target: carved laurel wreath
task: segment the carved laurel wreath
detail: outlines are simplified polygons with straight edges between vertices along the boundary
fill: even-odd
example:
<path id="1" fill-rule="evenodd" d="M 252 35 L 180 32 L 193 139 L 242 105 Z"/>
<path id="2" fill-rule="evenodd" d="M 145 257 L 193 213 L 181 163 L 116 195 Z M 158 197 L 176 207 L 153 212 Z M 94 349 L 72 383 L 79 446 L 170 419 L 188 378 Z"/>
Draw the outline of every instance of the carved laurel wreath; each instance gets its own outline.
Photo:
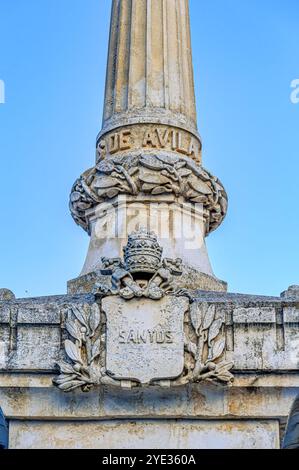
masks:
<path id="1" fill-rule="evenodd" d="M 65 329 L 68 336 L 64 343 L 66 359 L 58 364 L 60 375 L 52 381 L 61 391 L 68 392 L 80 388 L 85 392 L 89 392 L 96 385 L 101 385 L 121 386 L 121 382 L 113 379 L 106 373 L 105 364 L 105 322 L 98 302 L 91 305 L 70 305 L 66 310 Z M 211 381 L 229 384 L 233 381 L 233 376 L 230 371 L 234 364 L 224 360 L 226 343 L 223 318 L 218 316 L 216 308 L 205 303 L 199 304 L 194 302 L 190 307 L 190 319 L 188 331 L 185 338 L 185 371 L 181 377 L 171 382 L 170 386 L 178 386 L 193 382 Z M 132 386 L 137 386 L 137 383 L 132 382 Z"/>
<path id="2" fill-rule="evenodd" d="M 57 364 L 60 370 L 60 375 L 52 381 L 56 384 L 61 391 L 69 392 L 77 388 L 81 387 L 83 392 L 88 392 L 96 385 L 102 383 L 114 383 L 114 381 L 107 376 L 99 358 L 105 347 L 105 335 L 102 331 L 101 316 L 101 310 L 96 302 L 92 306 L 86 305 L 80 306 L 72 305 L 67 308 L 66 317 L 65 328 L 70 339 L 66 339 L 64 345 L 66 355 L 69 361 L 64 361 Z"/>
<path id="3" fill-rule="evenodd" d="M 224 355 L 226 348 L 226 340 L 224 328 L 224 319 L 221 315 L 217 316 L 216 306 L 205 303 L 200 304 L 193 302 L 190 307 L 190 313 L 191 323 L 195 332 L 197 340 L 195 344 L 187 339 L 185 342 L 185 350 L 191 354 L 194 361 L 194 366 L 192 366 L 190 374 L 193 382 L 200 382 L 205 380 L 218 381 L 225 383 L 231 383 L 234 378 L 230 371 L 233 367 L 233 362 L 224 361 Z"/>
<path id="4" fill-rule="evenodd" d="M 120 194 L 136 195 L 140 193 L 155 195 L 168 194 L 172 193 L 176 196 L 183 196 L 189 201 L 203 204 L 204 208 L 207 234 L 217 228 L 223 220 L 227 211 L 227 196 L 224 188 L 219 180 L 201 167 L 195 164 L 191 159 L 165 154 L 154 155 L 153 154 L 137 157 L 123 157 L 111 158 L 101 161 L 93 168 L 84 173 L 73 186 L 70 199 L 70 210 L 75 221 L 88 232 L 88 222 L 85 215 L 86 211 L 105 200 L 114 198 Z"/>

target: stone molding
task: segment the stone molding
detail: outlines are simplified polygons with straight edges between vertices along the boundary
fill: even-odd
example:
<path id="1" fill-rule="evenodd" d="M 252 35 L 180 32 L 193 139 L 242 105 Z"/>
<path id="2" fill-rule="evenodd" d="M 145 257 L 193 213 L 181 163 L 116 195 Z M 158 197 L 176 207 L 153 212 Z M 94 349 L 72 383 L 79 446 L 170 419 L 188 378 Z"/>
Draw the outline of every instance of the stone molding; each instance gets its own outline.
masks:
<path id="1" fill-rule="evenodd" d="M 133 154 L 142 150 L 146 152 L 151 151 L 174 152 L 177 156 L 181 155 L 189 157 L 199 165 L 201 164 L 201 154 L 202 146 L 201 141 L 198 135 L 191 132 L 187 129 L 179 128 L 176 126 L 163 125 L 159 120 L 159 124 L 153 123 L 142 124 L 136 120 L 136 124 L 123 126 L 107 132 L 102 132 L 98 137 L 96 146 L 97 154 L 97 162 L 108 157 L 115 156 L 123 157 L 127 154 Z"/>
<path id="2" fill-rule="evenodd" d="M 187 289 L 194 290 L 199 289 L 203 291 L 222 292 L 227 292 L 227 283 L 218 279 L 213 276 L 203 273 L 189 266 L 186 266 L 183 262 L 182 269 L 182 275 L 178 278 L 176 277 L 173 282 L 175 288 Z M 103 276 L 100 268 L 69 281 L 68 282 L 68 295 L 87 294 L 93 291 L 96 285 L 100 283 L 105 285 L 109 288 L 111 288 L 111 279 Z"/>
<path id="3" fill-rule="evenodd" d="M 226 216 L 228 201 L 226 191 L 219 180 L 187 157 L 180 157 L 166 153 L 144 155 L 109 158 L 102 160 L 94 167 L 83 174 L 74 184 L 70 198 L 70 209 L 75 222 L 89 233 L 90 227 L 87 213 L 98 205 L 108 200 L 112 200 L 121 194 L 136 196 L 142 194 L 154 196 L 168 194 L 173 194 L 195 204 L 201 204 L 203 208 L 207 235 L 218 227 Z"/>

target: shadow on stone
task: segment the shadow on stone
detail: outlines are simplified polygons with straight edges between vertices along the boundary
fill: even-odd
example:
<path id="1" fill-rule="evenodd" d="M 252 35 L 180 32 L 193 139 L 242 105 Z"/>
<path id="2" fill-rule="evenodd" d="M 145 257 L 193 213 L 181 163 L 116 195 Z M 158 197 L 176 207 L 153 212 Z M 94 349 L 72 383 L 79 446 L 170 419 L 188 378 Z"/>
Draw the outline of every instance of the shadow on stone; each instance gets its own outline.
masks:
<path id="1" fill-rule="evenodd" d="M 293 405 L 289 418 L 288 422 L 285 436 L 283 444 L 283 448 L 286 449 L 299 449 L 299 396 L 298 396 Z"/>
<path id="2" fill-rule="evenodd" d="M 0 449 L 7 449 L 8 443 L 8 429 L 6 421 L 2 411 L 0 407 Z"/>

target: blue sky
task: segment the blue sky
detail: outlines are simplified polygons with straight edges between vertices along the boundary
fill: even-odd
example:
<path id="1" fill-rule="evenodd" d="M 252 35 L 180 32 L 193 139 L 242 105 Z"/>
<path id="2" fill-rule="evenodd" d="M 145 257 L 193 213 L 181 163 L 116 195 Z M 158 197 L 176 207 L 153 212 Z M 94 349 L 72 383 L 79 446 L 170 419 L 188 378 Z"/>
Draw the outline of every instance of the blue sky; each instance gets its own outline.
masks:
<path id="1" fill-rule="evenodd" d="M 298 216 L 299 134 L 299 105 L 290 101 L 292 79 L 299 78 L 299 0 L 190 0 L 194 64 L 199 129 L 203 139 L 204 166 L 220 178 L 227 189 L 230 203 L 228 215 L 222 226 L 208 238 L 209 252 L 216 276 L 229 282 L 229 291 L 256 294 L 277 295 L 291 284 L 299 284 Z M 18 297 L 57 294 L 66 292 L 66 281 L 77 276 L 82 268 L 88 245 L 88 236 L 74 224 L 68 209 L 69 192 L 75 179 L 94 163 L 95 137 L 101 126 L 110 8 L 110 0 L 0 0 L 0 80 L 5 81 L 6 103 L 0 105 L 1 220 L 0 241 L 0 286 L 12 289 Z"/>

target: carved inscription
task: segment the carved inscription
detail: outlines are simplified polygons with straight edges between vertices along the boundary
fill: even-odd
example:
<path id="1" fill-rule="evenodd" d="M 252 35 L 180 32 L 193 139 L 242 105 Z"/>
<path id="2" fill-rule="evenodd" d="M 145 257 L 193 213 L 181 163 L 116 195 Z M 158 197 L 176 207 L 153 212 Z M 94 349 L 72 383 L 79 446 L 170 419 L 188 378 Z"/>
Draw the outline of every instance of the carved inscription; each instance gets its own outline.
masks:
<path id="1" fill-rule="evenodd" d="M 136 125 L 119 131 L 107 134 L 100 139 L 97 144 L 97 155 L 99 159 L 103 158 L 130 150 L 151 149 L 171 150 L 191 158 L 198 162 L 201 162 L 201 143 L 196 137 L 186 131 L 175 128 L 163 126 L 143 125 Z"/>
<path id="2" fill-rule="evenodd" d="M 132 329 L 128 331 L 123 330 L 119 334 L 119 343 L 122 344 L 173 344 L 173 335 L 171 331 L 164 331 L 158 328 L 157 329 L 147 330 L 136 330 Z"/>
<path id="3" fill-rule="evenodd" d="M 148 384 L 156 380 L 167 380 L 177 378 L 183 373 L 184 365 L 184 315 L 189 306 L 186 298 L 165 297 L 159 301 L 153 301 L 146 299 L 135 299 L 127 301 L 118 297 L 108 297 L 103 299 L 102 306 L 107 322 L 106 348 L 107 346 L 106 361 L 107 373 L 115 380 L 132 380 L 144 384 Z"/>

